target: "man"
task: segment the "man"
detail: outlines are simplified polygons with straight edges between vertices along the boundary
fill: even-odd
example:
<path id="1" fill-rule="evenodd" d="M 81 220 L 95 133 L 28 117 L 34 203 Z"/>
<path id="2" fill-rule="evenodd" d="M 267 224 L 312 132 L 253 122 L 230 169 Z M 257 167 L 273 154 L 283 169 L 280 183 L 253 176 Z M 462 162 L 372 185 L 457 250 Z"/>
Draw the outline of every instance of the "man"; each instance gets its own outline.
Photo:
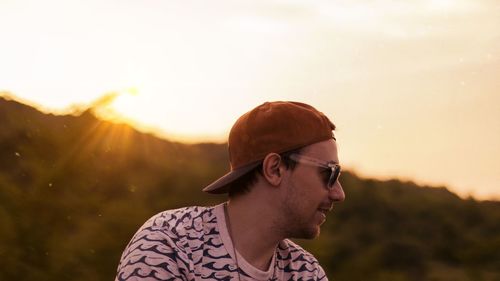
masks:
<path id="1" fill-rule="evenodd" d="M 240 117 L 231 129 L 228 142 L 231 171 L 202 190 L 211 193 L 228 193 L 229 201 L 213 207 L 190 207 L 165 211 L 152 217 L 137 232 L 123 253 L 118 269 L 116 280 L 328 280 L 323 269 L 312 255 L 286 238 L 299 238 L 312 239 L 319 235 L 321 226 L 334 203 L 344 201 L 345 195 L 338 179 L 340 169 L 335 139 L 333 135 L 334 125 L 325 115 L 308 105 L 296 102 L 266 102 Z"/>

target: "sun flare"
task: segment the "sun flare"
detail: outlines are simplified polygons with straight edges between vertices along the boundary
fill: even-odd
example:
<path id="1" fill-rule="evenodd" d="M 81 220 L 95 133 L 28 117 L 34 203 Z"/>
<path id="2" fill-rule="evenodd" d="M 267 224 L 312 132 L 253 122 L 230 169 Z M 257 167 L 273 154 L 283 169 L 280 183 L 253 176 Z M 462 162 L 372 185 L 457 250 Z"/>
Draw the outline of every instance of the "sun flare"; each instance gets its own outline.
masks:
<path id="1" fill-rule="evenodd" d="M 125 90 L 108 94 L 101 98 L 93 104 L 93 109 L 101 118 L 115 122 L 129 124 L 135 127 L 143 127 L 148 124 L 142 119 L 147 112 L 140 105 L 140 97 L 141 97 L 137 88 L 130 88 Z"/>
<path id="2" fill-rule="evenodd" d="M 130 119 L 134 120 L 138 122 L 140 121 L 141 112 L 139 112 L 141 107 L 137 106 L 138 104 L 138 100 L 140 97 L 139 92 L 137 88 L 130 88 L 118 94 L 117 96 L 110 105 L 110 109 L 117 114 L 117 118 Z"/>
<path id="3" fill-rule="evenodd" d="M 223 124 L 227 123 L 218 114 L 213 112 L 210 114 L 205 112 L 208 101 L 198 98 L 196 99 L 188 94 L 176 96 L 170 96 L 166 97 L 160 101 L 152 102 L 151 95 L 144 91 L 136 87 L 132 87 L 125 90 L 105 95 L 96 101 L 93 106 L 95 113 L 102 118 L 117 123 L 123 123 L 128 124 L 144 132 L 151 133 L 173 140 L 187 142 L 211 141 L 220 142 L 225 141 L 225 131 L 228 129 Z M 200 119 L 200 115 L 205 117 Z"/>

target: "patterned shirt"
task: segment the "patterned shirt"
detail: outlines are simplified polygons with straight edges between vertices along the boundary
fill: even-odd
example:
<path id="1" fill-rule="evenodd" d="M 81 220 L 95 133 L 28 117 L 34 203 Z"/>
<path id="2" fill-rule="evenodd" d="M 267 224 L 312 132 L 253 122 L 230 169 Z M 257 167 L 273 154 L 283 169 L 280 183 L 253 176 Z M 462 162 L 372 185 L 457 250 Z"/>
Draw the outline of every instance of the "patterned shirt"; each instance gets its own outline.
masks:
<path id="1" fill-rule="evenodd" d="M 241 256 L 233 247 L 226 225 L 223 204 L 212 207 L 189 207 L 161 212 L 150 219 L 138 230 L 124 251 L 119 264 L 116 280 L 264 280 L 328 280 L 323 269 L 312 255 L 288 239 L 283 240 L 279 243 L 273 256 L 268 270 L 263 271 L 254 267 Z"/>

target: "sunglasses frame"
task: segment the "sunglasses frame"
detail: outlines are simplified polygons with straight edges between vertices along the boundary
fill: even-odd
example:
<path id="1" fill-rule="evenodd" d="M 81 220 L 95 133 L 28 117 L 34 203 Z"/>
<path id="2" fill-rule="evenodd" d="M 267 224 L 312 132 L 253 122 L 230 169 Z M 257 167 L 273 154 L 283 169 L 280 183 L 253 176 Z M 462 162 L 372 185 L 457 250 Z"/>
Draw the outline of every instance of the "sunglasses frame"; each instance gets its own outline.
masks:
<path id="1" fill-rule="evenodd" d="M 327 184 L 327 189 L 333 189 L 336 182 L 339 179 L 341 171 L 341 167 L 339 164 L 331 162 L 326 162 L 322 160 L 308 156 L 300 154 L 295 153 L 289 155 L 289 158 L 295 162 L 311 166 L 319 167 L 325 169 L 330 170 L 330 175 Z"/>

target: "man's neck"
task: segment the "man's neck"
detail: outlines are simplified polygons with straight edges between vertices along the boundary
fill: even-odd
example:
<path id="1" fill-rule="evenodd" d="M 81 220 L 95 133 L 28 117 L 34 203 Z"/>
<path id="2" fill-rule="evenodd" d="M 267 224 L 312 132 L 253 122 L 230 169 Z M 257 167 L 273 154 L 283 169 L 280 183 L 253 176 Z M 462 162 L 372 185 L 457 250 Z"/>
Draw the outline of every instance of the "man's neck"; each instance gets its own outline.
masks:
<path id="1" fill-rule="evenodd" d="M 278 243 L 283 239 L 273 224 L 272 212 L 266 210 L 265 206 L 256 206 L 256 203 L 252 206 L 240 201 L 232 201 L 226 203 L 226 224 L 233 243 L 234 248 L 238 251 L 240 255 L 244 257 L 246 261 L 258 269 L 264 271 L 268 269 Z"/>

